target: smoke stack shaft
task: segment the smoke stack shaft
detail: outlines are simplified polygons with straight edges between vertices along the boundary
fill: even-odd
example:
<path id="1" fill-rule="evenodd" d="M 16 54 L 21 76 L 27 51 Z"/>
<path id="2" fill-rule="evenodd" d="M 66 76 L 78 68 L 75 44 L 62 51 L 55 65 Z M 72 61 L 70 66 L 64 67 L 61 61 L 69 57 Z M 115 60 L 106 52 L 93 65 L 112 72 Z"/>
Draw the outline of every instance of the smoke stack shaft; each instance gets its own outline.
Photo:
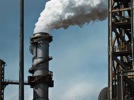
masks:
<path id="1" fill-rule="evenodd" d="M 28 69 L 30 70 L 28 71 L 34 75 L 29 77 L 29 82 L 31 86 L 33 89 L 34 94 L 33 99 L 34 100 L 49 100 L 48 97 L 48 87 L 53 87 L 52 72 L 49 71 L 49 60 L 53 59 L 49 57 L 49 44 L 52 40 L 52 36 L 51 36 L 47 33 L 36 33 L 36 35 L 35 33 L 31 39 L 31 46 L 30 48 L 31 52 L 33 55 L 32 68 Z"/>

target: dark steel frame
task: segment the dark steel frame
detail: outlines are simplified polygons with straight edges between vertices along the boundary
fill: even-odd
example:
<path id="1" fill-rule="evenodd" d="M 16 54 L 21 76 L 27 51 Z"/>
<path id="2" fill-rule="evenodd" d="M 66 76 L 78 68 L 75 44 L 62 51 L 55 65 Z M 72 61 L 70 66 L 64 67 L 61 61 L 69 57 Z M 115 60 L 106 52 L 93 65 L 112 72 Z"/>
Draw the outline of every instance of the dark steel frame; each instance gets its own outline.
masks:
<path id="1" fill-rule="evenodd" d="M 108 100 L 129 100 L 134 99 L 134 44 L 134 21 L 133 17 L 134 11 L 134 0 L 128 1 L 130 0 L 108 0 L 108 9 L 109 7 L 108 14 Z"/>
<path id="2" fill-rule="evenodd" d="M 11 85 L 19 85 L 20 84 L 19 81 L 15 80 L 11 80 L 5 79 L 4 75 L 5 73 L 5 69 L 6 63 L 2 60 L 0 58 L 0 100 L 4 100 L 4 90 L 6 86 L 10 84 Z M 25 85 L 29 85 L 29 83 L 25 81 L 24 84 Z"/>
<path id="3" fill-rule="evenodd" d="M 4 72 L 5 62 L 4 61 L 0 59 L 0 100 L 4 100 L 4 84 L 2 83 L 4 80 Z"/>

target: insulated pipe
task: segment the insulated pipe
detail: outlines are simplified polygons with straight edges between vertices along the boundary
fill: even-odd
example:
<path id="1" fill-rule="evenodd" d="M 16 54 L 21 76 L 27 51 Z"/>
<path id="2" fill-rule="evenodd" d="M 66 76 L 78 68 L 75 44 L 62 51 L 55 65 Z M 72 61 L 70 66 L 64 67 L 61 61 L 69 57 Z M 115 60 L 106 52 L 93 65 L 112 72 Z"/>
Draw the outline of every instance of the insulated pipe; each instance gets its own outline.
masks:
<path id="1" fill-rule="evenodd" d="M 48 95 L 48 90 L 49 84 L 47 82 L 43 82 L 44 79 L 41 77 L 46 77 L 44 76 L 49 75 L 51 74 L 49 70 L 49 59 L 50 61 L 49 54 L 49 44 L 52 40 L 52 36 L 51 36 L 47 33 L 38 33 L 34 34 L 31 38 L 31 43 L 30 50 L 33 55 L 32 68 L 28 69 L 30 70 L 28 71 L 32 73 L 34 78 L 36 79 L 36 77 L 38 81 L 35 82 L 33 86 L 33 91 L 34 97 L 33 95 L 33 100 L 49 100 Z"/>

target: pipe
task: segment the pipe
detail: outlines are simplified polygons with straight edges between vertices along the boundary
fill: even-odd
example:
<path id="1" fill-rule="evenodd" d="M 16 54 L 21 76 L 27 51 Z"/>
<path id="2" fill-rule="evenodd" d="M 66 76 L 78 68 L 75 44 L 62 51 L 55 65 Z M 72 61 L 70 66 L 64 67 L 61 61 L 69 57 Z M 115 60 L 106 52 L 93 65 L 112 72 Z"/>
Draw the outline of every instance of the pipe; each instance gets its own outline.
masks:
<path id="1" fill-rule="evenodd" d="M 52 40 L 52 36 L 51 36 L 47 33 L 35 33 L 31 38 L 31 43 L 30 50 L 33 56 L 32 66 L 29 70 L 29 72 L 33 74 L 33 76 L 29 77 L 29 82 L 33 88 L 33 92 L 34 96 L 33 95 L 33 100 L 49 100 L 48 95 L 49 95 L 48 92 L 48 87 L 50 87 L 51 83 L 53 83 L 51 76 L 52 76 L 52 72 L 49 71 L 49 60 L 53 59 L 49 57 L 49 44 Z"/>
<path id="2" fill-rule="evenodd" d="M 131 20 L 132 20 L 131 24 L 132 22 L 131 27 L 132 25 L 131 29 L 132 33 L 131 31 L 132 43 L 132 66 L 134 71 L 134 17 L 133 19 L 134 15 L 134 0 L 131 0 L 131 10 L 132 8 L 131 15 Z"/>
<path id="3" fill-rule="evenodd" d="M 108 29 L 109 27 L 108 32 L 108 100 L 112 100 L 112 93 L 113 95 L 112 90 L 112 0 L 108 0 L 108 9 L 109 7 L 108 14 Z"/>
<path id="4" fill-rule="evenodd" d="M 20 0 L 20 46 L 19 50 L 20 48 L 19 53 L 19 100 L 24 100 L 24 0 Z"/>

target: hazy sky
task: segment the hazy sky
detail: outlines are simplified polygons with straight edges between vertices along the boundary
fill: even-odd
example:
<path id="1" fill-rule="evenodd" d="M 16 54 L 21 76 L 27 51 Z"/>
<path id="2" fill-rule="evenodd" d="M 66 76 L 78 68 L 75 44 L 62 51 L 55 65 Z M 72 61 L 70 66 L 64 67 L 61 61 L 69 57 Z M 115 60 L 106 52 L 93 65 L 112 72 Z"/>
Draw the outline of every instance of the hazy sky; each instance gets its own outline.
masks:
<path id="1" fill-rule="evenodd" d="M 54 58 L 50 63 L 50 69 L 54 74 L 53 78 L 54 80 L 54 87 L 50 89 L 49 95 L 50 100 L 97 100 L 100 90 L 106 86 L 107 86 L 107 82 L 108 78 L 107 73 L 107 61 L 108 63 L 107 54 L 107 37 L 108 33 L 107 20 L 104 21 L 92 22 L 87 25 L 85 25 L 81 28 L 77 26 L 72 26 L 65 30 L 61 28 L 61 29 L 51 31 L 50 33 L 53 37 L 53 41 L 50 45 L 50 54 L 48 54 Z M 20 7 L 19 0 L 0 0 L 0 59 L 3 59 L 7 65 L 5 69 L 6 70 L 5 75 L 5 79 L 18 80 L 19 76 L 19 21 Z M 33 33 L 34 28 L 41 11 L 44 9 L 45 4 L 48 0 L 25 0 L 25 80 L 27 80 L 27 76 L 32 75 L 28 73 L 28 71 L 32 64 L 32 56 L 29 51 L 29 44 L 30 46 L 29 40 Z M 5 100 L 18 100 L 18 86 L 8 85 L 5 89 Z M 25 100 L 32 100 L 33 97 L 32 92 L 32 88 L 29 86 L 25 86 Z"/>

